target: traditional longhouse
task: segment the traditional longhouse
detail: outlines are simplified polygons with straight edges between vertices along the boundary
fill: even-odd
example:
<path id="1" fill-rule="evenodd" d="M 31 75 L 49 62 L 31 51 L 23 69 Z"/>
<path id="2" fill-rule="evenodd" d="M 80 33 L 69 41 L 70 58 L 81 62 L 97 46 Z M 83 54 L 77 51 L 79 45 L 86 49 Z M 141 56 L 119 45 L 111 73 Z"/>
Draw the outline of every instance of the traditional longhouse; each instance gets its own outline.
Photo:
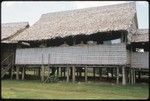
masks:
<path id="1" fill-rule="evenodd" d="M 41 71 L 41 80 L 43 81 L 45 80 L 44 76 L 45 76 L 44 72 L 47 67 L 51 67 L 53 72 L 56 67 L 59 74 L 59 70 L 63 70 L 67 83 L 71 78 L 74 83 L 76 81 L 78 76 L 84 71 L 85 81 L 87 81 L 88 77 L 88 68 L 93 68 L 94 76 L 97 68 L 99 71 L 99 76 L 101 79 L 103 70 L 106 69 L 107 71 L 111 70 L 111 74 L 116 77 L 116 82 L 119 83 L 120 73 L 122 74 L 121 79 L 122 77 L 122 84 L 125 85 L 128 80 L 128 76 L 130 73 L 126 71 L 130 66 L 131 63 L 130 58 L 130 48 L 126 48 L 132 43 L 132 35 L 135 34 L 137 29 L 138 29 L 137 22 L 136 8 L 135 3 L 127 3 L 123 4 L 113 5 L 107 6 L 97 7 L 67 11 L 58 12 L 43 14 L 39 20 L 31 27 L 12 39 L 14 41 L 24 42 L 30 44 L 30 47 L 26 48 L 17 48 L 15 61 L 17 73 L 16 79 L 19 79 L 18 74 L 19 76 L 19 69 L 23 68 L 24 71 L 27 67 L 35 66 L 36 69 L 39 69 L 39 74 Z M 22 78 L 24 78 L 24 72 L 23 70 Z M 117 38 L 117 43 L 113 43 Z M 80 69 L 84 67 L 84 70 Z"/>
<path id="2" fill-rule="evenodd" d="M 1 77 L 3 77 L 6 73 L 13 65 L 15 61 L 14 58 L 17 45 L 17 42 L 16 41 L 12 41 L 11 39 L 16 36 L 29 27 L 29 24 L 26 22 L 17 22 L 13 23 L 3 23 L 1 27 L 2 30 L 1 33 L 2 31 L 1 36 Z"/>

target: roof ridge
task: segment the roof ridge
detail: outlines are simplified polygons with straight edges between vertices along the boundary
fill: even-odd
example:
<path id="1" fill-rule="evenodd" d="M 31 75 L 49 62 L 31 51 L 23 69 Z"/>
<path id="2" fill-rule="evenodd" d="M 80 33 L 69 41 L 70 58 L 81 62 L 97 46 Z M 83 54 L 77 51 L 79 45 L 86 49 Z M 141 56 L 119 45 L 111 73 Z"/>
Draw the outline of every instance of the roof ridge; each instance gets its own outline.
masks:
<path id="1" fill-rule="evenodd" d="M 56 11 L 47 13 L 41 15 L 41 19 L 43 16 L 52 15 L 50 14 L 64 13 L 68 13 L 77 11 L 81 11 L 88 10 L 89 8 L 89 10 L 93 9 L 97 9 L 100 8 L 98 9 L 102 8 L 106 8 L 111 6 L 112 7 L 119 6 L 123 5 L 121 6 L 127 5 L 131 5 L 135 7 L 136 7 L 135 1 L 131 1 L 133 2 L 124 3 L 116 4 L 107 5 L 94 7 L 83 8 L 70 10 L 58 11 L 54 12 Z"/>

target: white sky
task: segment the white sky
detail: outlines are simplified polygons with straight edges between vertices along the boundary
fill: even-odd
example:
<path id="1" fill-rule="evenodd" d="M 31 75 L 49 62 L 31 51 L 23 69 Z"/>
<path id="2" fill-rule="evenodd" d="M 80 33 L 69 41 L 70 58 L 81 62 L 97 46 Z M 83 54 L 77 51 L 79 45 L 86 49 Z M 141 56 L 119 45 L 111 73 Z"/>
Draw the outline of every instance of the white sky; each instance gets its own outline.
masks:
<path id="1" fill-rule="evenodd" d="M 58 1 L 60 2 L 52 1 L 35 1 L 37 2 L 29 1 L 10 1 L 6 1 L 8 2 L 3 2 L 1 3 L 2 11 L 2 23 L 17 22 L 22 22 L 26 21 L 29 22 L 30 25 L 33 25 L 39 19 L 42 14 L 47 13 L 59 11 L 71 10 L 76 9 L 92 7 L 100 6 L 109 5 L 115 4 L 129 2 L 127 1 Z M 139 28 L 148 28 L 149 24 L 149 19 L 148 2 L 141 1 L 137 1 L 139 2 L 136 2 L 137 9 L 138 23 Z"/>

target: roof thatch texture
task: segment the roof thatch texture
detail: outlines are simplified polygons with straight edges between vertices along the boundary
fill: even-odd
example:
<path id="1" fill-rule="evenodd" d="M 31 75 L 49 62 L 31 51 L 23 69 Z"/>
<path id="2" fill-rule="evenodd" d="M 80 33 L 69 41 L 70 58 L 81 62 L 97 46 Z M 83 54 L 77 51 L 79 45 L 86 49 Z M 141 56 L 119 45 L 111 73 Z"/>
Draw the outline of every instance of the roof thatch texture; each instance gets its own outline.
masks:
<path id="1" fill-rule="evenodd" d="M 2 31 L 1 36 L 1 38 L 2 42 L 6 42 L 12 38 L 17 35 L 25 29 L 29 27 L 29 23 L 27 22 L 16 22 L 12 23 L 3 23 L 1 27 L 2 30 L 0 31 Z"/>
<path id="2" fill-rule="evenodd" d="M 33 40 L 42 40 L 54 38 L 59 37 L 64 37 L 72 35 L 76 35 L 83 34 L 88 35 L 99 32 L 115 31 L 120 30 L 127 30 L 130 26 L 135 15 L 136 11 L 135 3 L 131 2 L 133 3 L 129 3 L 113 5 L 97 7 L 68 11 L 57 12 L 53 13 L 43 14 L 39 20 L 35 24 L 25 31 L 13 39 L 14 40 L 30 41 Z"/>
<path id="3" fill-rule="evenodd" d="M 149 29 L 138 29 L 136 33 L 132 35 L 132 42 L 149 42 Z"/>

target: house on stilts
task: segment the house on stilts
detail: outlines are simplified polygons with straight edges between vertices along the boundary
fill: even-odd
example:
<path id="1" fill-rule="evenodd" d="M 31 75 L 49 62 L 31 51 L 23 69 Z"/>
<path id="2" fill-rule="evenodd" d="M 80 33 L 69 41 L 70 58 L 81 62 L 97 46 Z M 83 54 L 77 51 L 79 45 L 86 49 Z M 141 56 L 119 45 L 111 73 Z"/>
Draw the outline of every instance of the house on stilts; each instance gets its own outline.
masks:
<path id="1" fill-rule="evenodd" d="M 103 77 L 110 72 L 112 77 L 118 85 L 121 81 L 124 86 L 127 82 L 135 83 L 135 68 L 145 68 L 150 69 L 147 67 L 148 63 L 148 59 L 146 54 L 149 54 L 147 47 L 149 40 L 147 34 L 149 32 L 141 34 L 138 28 L 137 18 L 136 7 L 135 3 L 131 2 L 133 3 L 128 3 L 113 5 L 97 7 L 81 9 L 50 13 L 42 15 L 40 19 L 33 25 L 16 36 L 11 39 L 13 41 L 17 41 L 18 43 L 25 43 L 29 45 L 25 47 L 21 45 L 23 44 L 18 44 L 18 46 L 15 53 L 16 79 L 20 79 L 19 75 L 20 71 L 23 80 L 27 69 L 32 69 L 36 70 L 36 74 L 40 77 L 42 82 L 46 82 L 51 74 L 52 76 L 56 72 L 60 77 L 60 72 L 64 77 L 67 82 L 71 81 L 74 82 L 81 78 L 84 73 L 84 79 L 86 83 L 89 79 L 89 72 L 92 68 L 94 77 L 98 76 L 101 81 Z M 138 48 L 137 46 L 141 47 L 141 44 L 144 49 L 144 54 L 140 55 L 141 53 L 133 51 Z M 140 60 L 140 64 L 138 64 Z"/>
<path id="2" fill-rule="evenodd" d="M 5 75 L 6 74 L 10 74 L 11 76 L 11 67 L 13 67 L 15 63 L 15 52 L 18 45 L 19 44 L 15 41 L 12 41 L 11 39 L 19 34 L 23 31 L 27 29 L 28 27 L 29 29 L 29 25 L 28 22 L 16 22 L 12 23 L 3 23 L 1 26 L 1 30 L 2 28 L 1 33 L 1 77 L 2 79 Z"/>

